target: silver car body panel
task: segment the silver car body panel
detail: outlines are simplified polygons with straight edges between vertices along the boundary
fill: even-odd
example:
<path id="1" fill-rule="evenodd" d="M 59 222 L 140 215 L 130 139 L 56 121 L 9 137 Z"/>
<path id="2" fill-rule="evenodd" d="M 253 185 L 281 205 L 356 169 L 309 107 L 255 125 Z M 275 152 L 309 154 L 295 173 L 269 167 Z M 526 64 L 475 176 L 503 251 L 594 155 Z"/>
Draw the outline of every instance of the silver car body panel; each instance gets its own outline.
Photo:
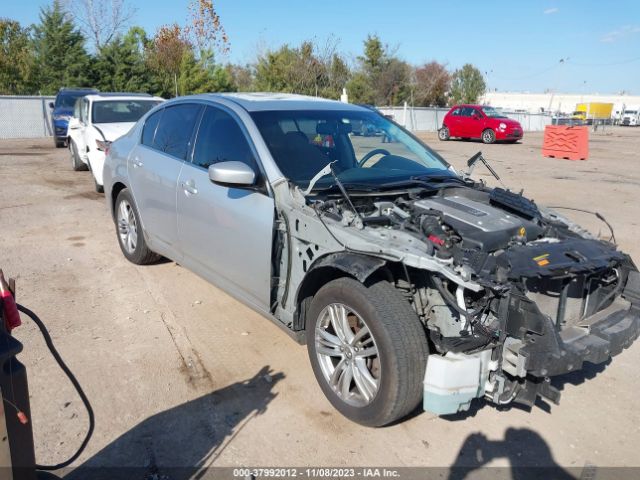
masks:
<path id="1" fill-rule="evenodd" d="M 312 208 L 308 206 L 299 188 L 291 186 L 278 167 L 249 112 L 269 110 L 318 110 L 363 111 L 364 107 L 305 96 L 284 94 L 203 94 L 168 101 L 152 110 L 119 142 L 128 143 L 131 153 L 128 159 L 127 175 L 123 175 L 121 165 L 126 160 L 117 154 L 117 144 L 105 170 L 105 187 L 108 192 L 117 180 L 132 188 L 133 195 L 141 214 L 145 237 L 153 249 L 187 267 L 262 313 L 272 314 L 288 327 L 292 326 L 298 307 L 295 296 L 306 274 L 318 260 L 332 253 L 355 251 L 392 261 L 399 261 L 413 267 L 440 273 L 450 280 L 473 291 L 481 291 L 481 285 L 465 279 L 447 262 L 424 256 L 424 247 L 412 237 L 413 246 L 409 247 L 404 233 L 398 232 L 386 239 L 373 229 L 345 229 L 340 223 L 329 220 L 321 221 Z M 206 171 L 170 157 L 143 146 L 139 143 L 145 118 L 161 108 L 184 102 L 208 104 L 231 112 L 242 126 L 254 147 L 260 167 L 266 179 L 269 197 L 236 189 L 235 196 L 210 182 Z M 284 245 L 278 280 L 276 305 L 269 305 L 273 230 L 287 230 L 289 242 Z M 185 168 L 200 171 L 197 176 L 198 202 L 190 202 L 181 185 L 197 173 L 186 174 Z M 140 156 L 158 156 L 160 164 L 158 171 L 143 173 L 136 171 L 148 167 L 134 167 Z M 214 201 L 227 201 L 225 206 L 213 207 Z M 153 181 L 161 181 L 163 186 L 150 186 Z M 153 200 L 159 194 L 165 198 L 161 201 Z M 169 204 L 175 199 L 174 208 Z"/>

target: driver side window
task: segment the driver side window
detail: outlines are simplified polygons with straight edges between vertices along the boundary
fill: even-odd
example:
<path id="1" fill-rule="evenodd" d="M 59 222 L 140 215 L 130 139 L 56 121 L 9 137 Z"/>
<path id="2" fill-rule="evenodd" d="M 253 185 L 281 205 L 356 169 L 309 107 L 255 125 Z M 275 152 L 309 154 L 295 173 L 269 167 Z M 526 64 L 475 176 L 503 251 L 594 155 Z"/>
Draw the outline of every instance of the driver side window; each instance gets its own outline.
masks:
<path id="1" fill-rule="evenodd" d="M 192 163 L 205 169 L 215 163 L 230 161 L 239 161 L 246 164 L 256 171 L 257 169 L 256 162 L 250 145 L 244 133 L 235 119 L 228 113 L 216 108 L 207 106 L 201 120 L 194 149 Z"/>

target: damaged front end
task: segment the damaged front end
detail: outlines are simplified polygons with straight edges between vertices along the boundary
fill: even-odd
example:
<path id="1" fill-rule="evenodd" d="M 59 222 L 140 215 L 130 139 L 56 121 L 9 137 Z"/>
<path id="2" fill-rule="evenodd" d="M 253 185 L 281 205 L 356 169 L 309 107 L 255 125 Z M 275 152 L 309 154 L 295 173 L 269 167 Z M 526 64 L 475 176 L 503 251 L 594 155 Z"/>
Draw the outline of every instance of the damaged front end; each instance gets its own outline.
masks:
<path id="1" fill-rule="evenodd" d="M 483 397 L 496 404 L 516 402 L 531 406 L 539 395 L 557 403 L 561 394 L 550 384 L 550 377 L 581 369 L 585 362 L 601 363 L 626 348 L 638 337 L 640 326 L 640 274 L 630 258 L 617 250 L 614 244 L 594 238 L 578 226 L 518 194 L 455 177 L 444 177 L 376 191 L 322 192 L 306 196 L 299 190 L 282 183 L 278 206 L 286 252 L 280 259 L 279 272 L 287 272 L 274 289 L 275 314 L 294 330 L 303 329 L 305 278 L 322 267 L 331 266 L 365 282 L 375 272 L 386 277 L 404 294 L 423 323 L 431 350 L 425 375 L 424 408 L 437 414 L 452 414 L 468 408 L 473 398 Z M 296 292 L 290 291 L 290 285 L 301 285 Z"/>

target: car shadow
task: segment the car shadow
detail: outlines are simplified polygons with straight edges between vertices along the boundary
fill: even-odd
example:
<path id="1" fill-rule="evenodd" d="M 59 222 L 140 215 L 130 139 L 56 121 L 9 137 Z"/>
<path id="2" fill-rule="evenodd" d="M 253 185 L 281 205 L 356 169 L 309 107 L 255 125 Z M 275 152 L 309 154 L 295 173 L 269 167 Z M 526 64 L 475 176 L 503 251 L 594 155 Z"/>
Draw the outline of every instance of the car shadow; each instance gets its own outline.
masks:
<path id="1" fill-rule="evenodd" d="M 274 385 L 284 378 L 284 373 L 274 373 L 266 365 L 249 379 L 235 383 L 154 415 L 144 420 L 113 441 L 79 466 L 65 475 L 64 480 L 83 480 L 89 478 L 97 480 L 140 479 L 161 478 L 165 480 L 182 480 L 197 478 L 205 472 L 205 468 L 211 465 L 227 446 L 254 417 L 264 413 L 268 405 L 277 395 L 273 390 Z"/>
<path id="2" fill-rule="evenodd" d="M 554 460 L 550 446 L 546 442 L 538 433 L 527 428 L 508 428 L 505 433 L 504 440 L 490 441 L 484 434 L 479 432 L 471 434 L 466 438 L 452 466 L 449 471 L 448 480 L 462 480 L 467 478 L 480 479 L 510 478 L 514 480 L 544 479 L 563 480 L 572 480 L 580 478 L 580 471 L 571 472 L 558 465 Z M 511 467 L 485 467 L 495 459 L 507 459 Z M 511 470 L 502 472 L 499 470 Z"/>

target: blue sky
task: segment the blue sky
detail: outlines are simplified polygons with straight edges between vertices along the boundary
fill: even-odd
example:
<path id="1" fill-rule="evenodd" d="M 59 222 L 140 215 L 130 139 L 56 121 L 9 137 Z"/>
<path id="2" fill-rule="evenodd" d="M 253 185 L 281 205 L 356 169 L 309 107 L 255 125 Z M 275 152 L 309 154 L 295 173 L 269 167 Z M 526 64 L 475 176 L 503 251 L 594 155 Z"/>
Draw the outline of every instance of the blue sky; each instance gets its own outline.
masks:
<path id="1" fill-rule="evenodd" d="M 415 65 L 434 60 L 445 63 L 452 69 L 470 61 L 485 72 L 489 87 L 501 91 L 543 91 L 548 90 L 582 93 L 616 93 L 623 90 L 640 95 L 640 1 L 566 1 L 553 0 L 531 1 L 480 1 L 460 0 L 456 2 L 417 0 L 380 1 L 376 0 L 323 0 L 319 2 L 280 0 L 219 0 L 215 3 L 231 43 L 231 51 L 224 60 L 244 63 L 253 61 L 257 51 L 275 47 L 284 43 L 297 44 L 305 39 L 315 39 L 323 43 L 328 40 L 337 41 L 339 49 L 352 61 L 361 53 L 363 39 L 370 33 L 376 33 L 404 59 Z M 186 19 L 189 0 L 127 0 L 137 10 L 133 22 L 152 32 L 160 25 L 175 22 L 183 23 Z M 25 24 L 37 22 L 39 8 L 48 0 L 1 1 L 0 16 L 16 19 Z"/>

